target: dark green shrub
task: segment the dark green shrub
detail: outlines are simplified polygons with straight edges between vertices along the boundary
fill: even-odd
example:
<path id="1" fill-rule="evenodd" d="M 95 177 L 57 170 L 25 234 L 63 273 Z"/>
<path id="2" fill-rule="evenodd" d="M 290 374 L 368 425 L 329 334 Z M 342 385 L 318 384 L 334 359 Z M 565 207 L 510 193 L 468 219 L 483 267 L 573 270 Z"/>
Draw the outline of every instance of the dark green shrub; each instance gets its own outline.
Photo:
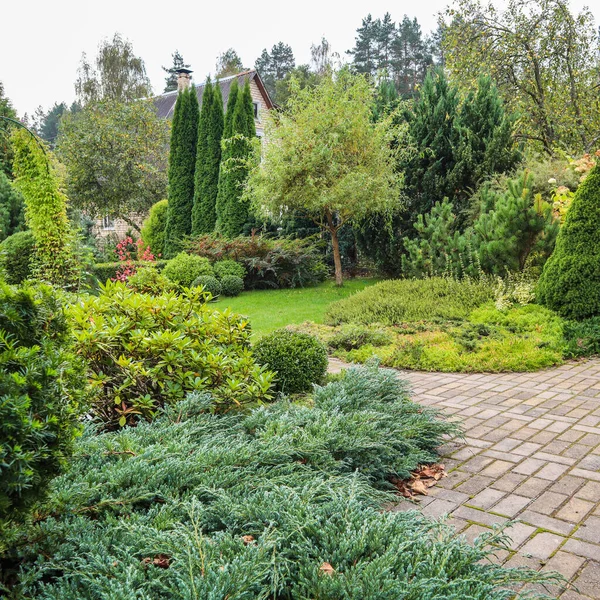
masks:
<path id="1" fill-rule="evenodd" d="M 393 340 L 391 335 L 386 331 L 379 329 L 372 329 L 362 326 L 353 324 L 349 324 L 341 327 L 328 342 L 329 346 L 334 349 L 354 350 L 364 346 L 369 345 L 377 347 L 391 344 Z"/>
<path id="2" fill-rule="evenodd" d="M 27 230 L 13 234 L 0 243 L 0 269 L 3 271 L 6 282 L 10 284 L 20 284 L 31 276 L 31 265 L 34 257 L 35 249 L 35 240 L 31 231 Z"/>
<path id="3" fill-rule="evenodd" d="M 175 257 L 169 261 L 163 270 L 163 274 L 175 283 L 183 287 L 188 287 L 192 285 L 195 279 L 202 275 L 213 275 L 213 269 L 208 259 L 206 258 L 181 252 Z"/>
<path id="4" fill-rule="evenodd" d="M 600 354 L 600 316 L 590 318 L 579 322 L 575 321 L 567 321 L 564 323 L 563 330 L 565 341 L 565 348 L 564 353 L 566 358 L 574 358 Z"/>
<path id="5" fill-rule="evenodd" d="M 297 393 L 309 391 L 313 384 L 319 384 L 325 375 L 328 364 L 327 349 L 317 338 L 307 334 L 290 331 L 286 329 L 279 329 L 265 336 L 254 345 L 254 356 L 259 364 L 266 366 L 277 373 L 276 385 L 278 390 L 287 393 Z"/>
<path id="6" fill-rule="evenodd" d="M 214 299 L 221 295 L 222 291 L 222 285 L 214 276 L 210 275 L 201 275 L 194 280 L 191 287 L 202 287 L 204 292 L 209 292 Z"/>
<path id="7" fill-rule="evenodd" d="M 129 277 L 126 282 L 126 286 L 138 293 L 144 293 L 154 295 L 160 295 L 174 290 L 176 286 L 171 280 L 166 277 L 153 266 L 144 266 L 138 268 L 135 274 Z"/>
<path id="8" fill-rule="evenodd" d="M 97 280 L 98 282 L 102 284 L 110 280 L 115 280 L 119 271 L 123 266 L 123 262 L 115 262 L 97 263 L 93 265 L 92 274 Z M 169 261 L 163 260 L 158 260 L 150 262 L 148 261 L 132 261 L 132 264 L 135 269 L 151 266 L 159 272 L 161 272 Z"/>
<path id="9" fill-rule="evenodd" d="M 152 253 L 156 256 L 162 256 L 164 252 L 164 244 L 168 205 L 168 200 L 161 200 L 153 205 L 150 210 L 149 214 L 143 224 L 141 232 L 141 237 L 145 245 L 150 247 Z"/>
<path id="10" fill-rule="evenodd" d="M 0 242 L 15 233 L 25 230 L 24 201 L 23 197 L 20 192 L 15 189 L 5 174 L 0 168 Z"/>
<path id="11" fill-rule="evenodd" d="M 423 279 L 397 280 L 385 281 L 332 304 L 326 314 L 327 322 L 334 325 L 345 323 L 352 323 L 394 325 L 412 321 L 445 319 L 460 319 L 468 316 L 471 311 L 494 297 L 494 285 L 486 280 L 475 281 L 468 279 L 459 281 L 449 278 L 434 277 Z"/>
<path id="12" fill-rule="evenodd" d="M 545 265 L 537 289 L 537 296 L 540 301 L 563 316 L 572 319 L 578 320 L 600 315 L 600 167 L 595 167 L 580 186 L 576 192 L 561 229 L 558 235 L 554 252 Z"/>
<path id="13" fill-rule="evenodd" d="M 246 289 L 291 288 L 313 285 L 325 281 L 329 272 L 325 264 L 321 252 L 312 238 L 298 239 L 269 239 L 257 236 L 236 238 L 232 240 L 216 236 L 205 235 L 189 240 L 186 244 L 186 249 L 189 253 L 209 258 L 213 262 L 228 259 L 241 263 L 245 269 L 244 285 Z"/>
<path id="14" fill-rule="evenodd" d="M 46 286 L 15 288 L 0 283 L 0 532 L 5 519 L 13 519 L 45 494 L 48 483 L 58 472 L 71 452 L 74 439 L 79 429 L 78 422 L 85 382 L 79 359 L 70 350 L 69 332 L 63 308 L 52 288 Z M 3 545 L 0 540 L 0 552 Z"/>
<path id="15" fill-rule="evenodd" d="M 246 271 L 243 265 L 231 259 L 226 259 L 215 262 L 213 265 L 215 276 L 221 280 L 225 277 L 230 276 L 234 276 L 243 279 L 246 275 Z"/>
<path id="16" fill-rule="evenodd" d="M 232 275 L 228 275 L 222 278 L 221 283 L 222 294 L 225 296 L 232 297 L 238 296 L 244 289 L 244 282 L 242 278 Z"/>
<path id="17" fill-rule="evenodd" d="M 239 315 L 218 312 L 207 305 L 201 289 L 187 289 L 178 294 L 171 292 L 156 296 L 132 293 L 123 283 L 107 282 L 97 297 L 91 296 L 71 307 L 77 351 L 89 363 L 89 376 L 98 392 L 93 414 L 108 427 L 136 423 L 139 418 L 152 418 L 159 406 L 177 401 L 190 391 L 209 390 L 214 394 L 214 410 L 227 410 L 235 406 L 252 405 L 268 399 L 272 375 L 257 366 L 248 350 L 250 332 Z"/>

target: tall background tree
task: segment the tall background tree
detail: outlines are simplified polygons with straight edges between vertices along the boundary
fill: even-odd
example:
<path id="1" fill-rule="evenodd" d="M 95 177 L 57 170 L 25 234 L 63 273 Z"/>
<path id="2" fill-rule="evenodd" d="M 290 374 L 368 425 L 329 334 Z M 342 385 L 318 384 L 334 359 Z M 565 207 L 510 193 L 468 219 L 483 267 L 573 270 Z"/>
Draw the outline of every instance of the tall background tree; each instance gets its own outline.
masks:
<path id="1" fill-rule="evenodd" d="M 243 63 L 235 49 L 229 48 L 218 56 L 215 68 L 217 78 L 230 76 L 245 70 L 244 69 Z"/>
<path id="2" fill-rule="evenodd" d="M 11 126 L 6 120 L 0 120 L 0 168 L 7 176 L 12 177 L 12 161 L 13 153 L 10 141 L 10 132 Z M 0 116 L 16 119 L 16 112 L 10 100 L 5 94 L 4 87 L 0 80 Z"/>
<path id="3" fill-rule="evenodd" d="M 75 86 L 77 95 L 82 104 L 104 100 L 128 101 L 150 96 L 152 92 L 150 81 L 146 74 L 144 61 L 139 57 L 135 55 L 131 42 L 125 39 L 120 34 L 115 33 L 112 39 L 105 39 L 100 43 L 97 55 L 93 62 L 89 62 L 85 52 L 82 57 Z"/>
<path id="4" fill-rule="evenodd" d="M 292 48 L 281 41 L 274 45 L 269 53 L 266 48 L 262 52 L 261 56 L 255 61 L 255 68 L 259 73 L 271 98 L 277 103 L 277 83 L 284 80 L 287 75 L 295 68 L 295 59 L 293 53 Z"/>
<path id="5" fill-rule="evenodd" d="M 484 4 L 478 0 L 456 0 L 447 12 L 448 24 L 444 33 L 444 50 L 446 64 L 452 76 L 462 87 L 471 88 L 480 73 L 489 74 L 498 86 L 509 108 L 521 115 L 518 132 L 522 139 L 535 144 L 551 155 L 557 148 L 577 153 L 592 150 L 600 139 L 600 105 L 598 99 L 600 81 L 598 71 L 600 50 L 597 29 L 590 11 L 586 8 L 578 14 L 571 13 L 567 0 L 509 0 L 503 10 L 491 4 Z"/>
<path id="6" fill-rule="evenodd" d="M 44 111 L 41 105 L 34 113 L 33 118 L 32 127 L 41 139 L 46 141 L 53 150 L 56 147 L 58 139 L 61 119 L 64 115 L 77 113 L 81 108 L 77 102 L 72 103 L 70 107 L 64 102 L 59 103 L 55 103 L 48 111 Z"/>
<path id="7" fill-rule="evenodd" d="M 209 233 L 214 231 L 216 224 L 216 206 L 221 156 L 221 145 L 223 134 L 224 123 L 223 102 L 220 85 L 212 86 L 208 81 L 204 90 L 200 119 L 196 163 L 194 201 L 192 216 L 192 234 Z"/>
<path id="8" fill-rule="evenodd" d="M 168 175 L 168 198 L 167 223 L 165 231 L 164 252 L 166 257 L 172 257 L 179 251 L 183 238 L 191 233 L 192 223 L 192 211 L 194 195 L 194 179 L 199 119 L 199 109 L 196 89 L 192 86 L 187 89 L 179 92 L 175 107 L 171 136 Z"/>
<path id="9" fill-rule="evenodd" d="M 139 216 L 144 215 L 154 203 L 166 197 L 167 187 L 167 166 L 169 135 L 169 122 L 157 116 L 154 104 L 149 99 L 126 103 L 106 100 L 85 106 L 83 110 L 63 116 L 57 150 L 58 155 L 66 167 L 67 190 L 73 206 L 91 217 L 107 217 L 124 219 L 131 227 L 139 230 Z"/>
<path id="10" fill-rule="evenodd" d="M 325 76 L 320 84 L 314 88 L 294 89 L 286 111 L 269 121 L 267 130 L 270 142 L 265 145 L 263 159 L 253 170 L 250 177 L 249 188 L 258 209 L 265 211 L 273 217 L 289 211 L 299 211 L 312 219 L 331 235 L 337 285 L 342 285 L 342 267 L 338 233 L 343 224 L 359 219 L 370 213 L 388 210 L 397 198 L 397 194 L 393 155 L 389 142 L 389 123 L 373 123 L 371 112 L 372 89 L 363 76 L 353 76 L 345 69 L 337 74 Z"/>
<path id="11" fill-rule="evenodd" d="M 165 87 L 163 91 L 166 92 L 174 91 L 178 89 L 177 78 L 177 71 L 183 68 L 190 69 L 190 64 L 186 64 L 182 56 L 177 49 L 172 55 L 172 67 L 162 67 L 162 69 L 167 75 L 165 79 Z"/>
<path id="12" fill-rule="evenodd" d="M 220 212 L 218 216 L 219 231 L 228 237 L 234 237 L 242 233 L 250 215 L 250 205 L 249 200 L 244 193 L 249 171 L 251 157 L 256 137 L 253 106 L 249 82 L 247 79 L 242 91 L 238 92 L 232 117 L 229 137 L 224 137 L 224 145 L 219 182 L 219 186 L 222 197 L 219 206 Z"/>

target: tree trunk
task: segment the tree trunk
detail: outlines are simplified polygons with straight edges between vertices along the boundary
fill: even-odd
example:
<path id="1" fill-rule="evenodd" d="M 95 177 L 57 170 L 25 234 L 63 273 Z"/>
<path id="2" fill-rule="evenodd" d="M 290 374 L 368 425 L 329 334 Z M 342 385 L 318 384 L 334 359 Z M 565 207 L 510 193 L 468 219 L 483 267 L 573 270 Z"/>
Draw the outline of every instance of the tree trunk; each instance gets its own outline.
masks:
<path id="1" fill-rule="evenodd" d="M 343 285 L 342 267 L 338 235 L 338 227 L 335 226 L 332 213 L 327 213 L 328 226 L 331 236 L 333 253 L 336 285 L 340 287 Z"/>

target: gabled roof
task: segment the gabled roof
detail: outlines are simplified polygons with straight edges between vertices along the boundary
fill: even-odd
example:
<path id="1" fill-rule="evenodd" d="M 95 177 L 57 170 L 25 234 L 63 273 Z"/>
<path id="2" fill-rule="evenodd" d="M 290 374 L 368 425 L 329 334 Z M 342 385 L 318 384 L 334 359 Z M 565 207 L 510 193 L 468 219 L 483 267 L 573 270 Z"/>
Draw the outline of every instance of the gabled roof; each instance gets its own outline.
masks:
<path id="1" fill-rule="evenodd" d="M 248 70 L 237 74 L 219 79 L 217 80 L 220 85 L 223 99 L 224 109 L 226 108 L 231 85 L 234 79 L 237 79 L 240 87 L 244 87 L 246 79 L 256 83 L 264 99 L 265 105 L 267 109 L 273 109 L 274 105 L 257 71 L 255 70 Z M 178 92 L 176 91 L 167 92 L 154 98 L 154 102 L 157 108 L 158 116 L 162 118 L 172 118 Z M 196 91 L 200 107 L 202 104 L 202 100 L 205 83 L 192 84 Z"/>

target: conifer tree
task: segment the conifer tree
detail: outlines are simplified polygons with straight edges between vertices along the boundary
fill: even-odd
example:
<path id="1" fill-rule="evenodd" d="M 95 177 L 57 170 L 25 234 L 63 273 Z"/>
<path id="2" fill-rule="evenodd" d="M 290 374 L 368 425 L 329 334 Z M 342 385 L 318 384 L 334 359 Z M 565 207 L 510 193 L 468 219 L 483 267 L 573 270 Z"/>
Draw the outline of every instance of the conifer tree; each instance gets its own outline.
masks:
<path id="1" fill-rule="evenodd" d="M 573 319 L 583 319 L 600 315 L 600 167 L 596 166 L 590 173 L 577 190 L 557 238 L 555 251 L 546 263 L 537 290 L 539 300 L 565 317 Z"/>
<path id="2" fill-rule="evenodd" d="M 166 257 L 172 257 L 180 250 L 182 238 L 191 233 L 193 200 L 194 196 L 194 177 L 196 161 L 196 150 L 198 135 L 199 107 L 195 88 L 193 86 L 178 94 L 175 108 L 172 128 L 168 175 L 169 180 L 167 222 L 165 233 L 165 242 L 164 253 Z"/>
<path id="3" fill-rule="evenodd" d="M 253 105 L 248 79 L 242 92 L 238 94 L 231 124 L 231 137 L 225 140 L 226 148 L 226 157 L 219 182 L 222 192 L 220 231 L 228 237 L 234 237 L 242 233 L 244 224 L 249 220 L 249 201 L 242 197 L 249 170 L 249 160 L 252 149 L 252 141 L 256 136 Z"/>
<path id="4" fill-rule="evenodd" d="M 0 168 L 0 241 L 17 232 L 25 230 L 24 201 L 22 196 L 11 184 L 4 172 Z"/>

